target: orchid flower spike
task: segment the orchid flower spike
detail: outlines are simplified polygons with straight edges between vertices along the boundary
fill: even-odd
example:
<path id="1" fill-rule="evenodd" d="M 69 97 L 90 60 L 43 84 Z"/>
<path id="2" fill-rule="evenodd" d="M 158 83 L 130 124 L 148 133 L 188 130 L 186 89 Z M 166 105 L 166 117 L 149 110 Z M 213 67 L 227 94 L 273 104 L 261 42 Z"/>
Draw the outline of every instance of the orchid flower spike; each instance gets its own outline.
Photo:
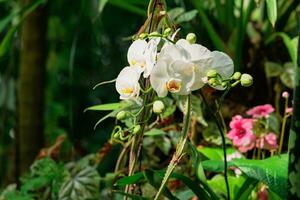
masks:
<path id="1" fill-rule="evenodd" d="M 139 81 L 140 76 L 140 72 L 139 72 L 135 69 L 131 67 L 126 67 L 122 69 L 122 70 L 119 74 L 116 80 L 116 89 L 120 95 L 120 99 L 133 99 L 139 96 L 140 86 L 138 81 Z"/>

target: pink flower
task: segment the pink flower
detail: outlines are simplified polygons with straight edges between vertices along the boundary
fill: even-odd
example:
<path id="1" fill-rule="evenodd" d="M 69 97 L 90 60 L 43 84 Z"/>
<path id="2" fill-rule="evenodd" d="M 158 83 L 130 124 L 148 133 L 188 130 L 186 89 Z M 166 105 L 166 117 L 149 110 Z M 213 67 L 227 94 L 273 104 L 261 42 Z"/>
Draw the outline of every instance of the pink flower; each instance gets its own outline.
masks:
<path id="1" fill-rule="evenodd" d="M 287 107 L 285 111 L 286 113 L 287 114 L 292 114 L 293 110 L 293 108 L 292 107 L 288 107 L 288 109 Z"/>
<path id="2" fill-rule="evenodd" d="M 239 115 L 237 115 L 233 117 L 231 123 L 230 121 L 230 126 L 231 130 L 228 132 L 227 137 L 232 140 L 234 146 L 238 147 L 238 148 L 241 152 L 245 152 L 252 149 L 255 145 L 256 136 L 253 134 L 252 130 L 254 121 L 253 119 L 249 119 L 243 118 Z"/>
<path id="3" fill-rule="evenodd" d="M 278 148 L 277 141 L 277 136 L 273 133 L 269 133 L 267 134 L 262 136 L 256 140 L 256 147 L 262 149 L 273 150 Z"/>
<path id="4" fill-rule="evenodd" d="M 289 93 L 286 91 L 285 90 L 282 94 L 283 99 L 284 98 L 288 98 L 289 97 Z"/>
<path id="5" fill-rule="evenodd" d="M 253 133 L 246 133 L 244 137 L 239 140 L 235 141 L 234 140 L 234 144 L 237 148 L 238 146 L 239 151 L 243 153 L 253 149 L 255 147 L 256 137 Z"/>
<path id="6" fill-rule="evenodd" d="M 271 113 L 275 110 L 274 109 L 271 104 L 264 104 L 266 105 L 261 105 L 254 107 L 246 112 L 246 113 L 254 118 L 268 117 L 270 113 Z"/>

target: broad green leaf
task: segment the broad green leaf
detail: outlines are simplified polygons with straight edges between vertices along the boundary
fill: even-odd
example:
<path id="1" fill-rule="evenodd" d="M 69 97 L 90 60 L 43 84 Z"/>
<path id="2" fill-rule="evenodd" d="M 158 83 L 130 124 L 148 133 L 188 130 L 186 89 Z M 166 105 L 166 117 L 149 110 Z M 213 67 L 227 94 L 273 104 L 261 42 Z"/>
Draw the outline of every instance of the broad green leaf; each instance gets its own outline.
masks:
<path id="1" fill-rule="evenodd" d="M 288 177 L 288 156 L 287 154 L 283 154 L 279 156 L 275 156 L 267 159 L 261 160 L 251 160 L 237 159 L 233 161 L 234 165 L 236 166 L 248 176 L 263 182 L 264 183 L 269 186 L 269 188 L 279 195 L 282 198 L 286 198 L 287 193 Z"/>
<path id="2" fill-rule="evenodd" d="M 89 107 L 84 110 L 84 112 L 88 110 L 101 111 L 107 111 L 119 109 L 123 106 L 122 105 L 121 103 L 111 103 L 107 104 L 103 104 Z"/>
<path id="3" fill-rule="evenodd" d="M 192 20 L 197 16 L 198 12 L 197 10 L 193 10 L 186 12 L 182 14 L 175 19 L 175 23 L 180 24 L 184 22 L 188 22 Z"/>
<path id="4" fill-rule="evenodd" d="M 96 169 L 96 168 L 89 166 L 81 166 L 71 163 L 72 164 L 66 166 L 67 170 L 67 173 L 65 173 L 64 180 L 59 192 L 58 200 L 75 200 L 90 199 L 94 199 L 98 197 L 99 191 L 100 177 Z"/>
<path id="5" fill-rule="evenodd" d="M 277 0 L 266 0 L 267 10 L 268 17 L 273 27 L 275 27 L 275 25 L 277 18 Z"/>
<path id="6" fill-rule="evenodd" d="M 166 132 L 162 131 L 164 130 L 153 128 L 155 129 L 152 129 L 144 133 L 145 136 L 153 136 L 166 135 Z"/>
<path id="7" fill-rule="evenodd" d="M 287 194 L 288 166 L 288 154 L 283 154 L 279 156 L 273 156 L 273 157 L 262 160 L 238 159 L 233 160 L 228 163 L 228 167 L 233 166 L 237 167 L 244 173 L 249 177 L 260 181 L 269 186 L 269 188 L 282 198 L 285 198 Z M 224 163 L 222 161 L 212 160 L 208 160 L 202 162 L 204 169 L 212 171 L 219 172 L 223 171 L 224 167 Z"/>
<path id="8" fill-rule="evenodd" d="M 265 71 L 267 78 L 273 77 L 277 77 L 280 76 L 283 70 L 282 66 L 280 64 L 273 62 L 268 62 L 268 60 L 265 64 Z"/>
<path id="9" fill-rule="evenodd" d="M 223 196 L 226 195 L 226 186 L 224 176 L 220 174 L 216 174 L 211 180 L 208 180 L 208 183 L 213 190 L 218 194 Z M 241 176 L 238 177 L 234 176 L 228 176 L 228 180 L 230 187 L 230 194 L 231 198 L 229 199 L 235 199 L 236 195 L 237 196 L 239 189 L 243 184 L 245 181 L 245 177 Z"/>
<path id="10" fill-rule="evenodd" d="M 221 148 L 204 147 L 199 147 L 198 150 L 199 152 L 210 160 L 216 160 L 223 161 L 224 159 L 223 153 L 223 149 Z M 226 151 L 227 155 L 237 152 L 235 149 L 231 148 L 226 148 Z"/>

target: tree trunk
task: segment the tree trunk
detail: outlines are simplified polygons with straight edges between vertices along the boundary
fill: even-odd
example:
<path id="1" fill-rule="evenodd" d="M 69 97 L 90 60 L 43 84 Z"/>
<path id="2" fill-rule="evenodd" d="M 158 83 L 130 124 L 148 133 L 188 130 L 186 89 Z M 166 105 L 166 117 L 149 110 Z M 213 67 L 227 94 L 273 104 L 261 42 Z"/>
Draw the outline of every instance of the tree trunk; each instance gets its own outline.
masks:
<path id="1" fill-rule="evenodd" d="M 21 28 L 21 42 L 20 65 L 18 92 L 18 129 L 16 149 L 17 149 L 17 164 L 19 165 L 16 171 L 18 174 L 22 174 L 30 165 L 34 160 L 37 155 L 39 150 L 43 145 L 44 137 L 43 132 L 44 124 L 44 89 L 45 81 L 46 49 L 46 40 L 47 18 L 46 7 L 39 7 L 32 12 L 24 21 Z M 23 7 L 34 0 L 21 0 Z"/>
<path id="2" fill-rule="evenodd" d="M 289 184 L 288 199 L 291 200 L 299 200 L 300 198 L 300 41 L 299 39 L 298 46 L 298 56 L 297 65 L 295 68 L 295 85 L 293 99 L 293 111 L 292 124 L 290 132 L 289 141 L 289 172 L 288 176 L 289 180 Z M 298 27 L 299 37 L 300 35 L 300 13 L 297 13 L 298 19 Z"/>

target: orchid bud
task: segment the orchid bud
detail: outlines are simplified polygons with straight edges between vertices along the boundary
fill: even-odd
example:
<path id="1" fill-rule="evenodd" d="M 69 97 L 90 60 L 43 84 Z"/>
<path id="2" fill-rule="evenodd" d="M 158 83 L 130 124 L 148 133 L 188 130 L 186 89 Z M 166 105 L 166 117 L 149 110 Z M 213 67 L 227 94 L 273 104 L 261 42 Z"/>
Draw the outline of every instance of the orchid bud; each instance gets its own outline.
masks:
<path id="1" fill-rule="evenodd" d="M 225 88 L 227 87 L 227 83 L 226 82 L 222 82 L 222 87 Z"/>
<path id="2" fill-rule="evenodd" d="M 164 36 L 168 36 L 172 33 L 172 29 L 170 28 L 166 28 L 168 29 L 165 29 L 163 34 Z"/>
<path id="3" fill-rule="evenodd" d="M 118 120 L 122 120 L 126 118 L 126 112 L 124 111 L 119 111 L 121 112 L 117 113 L 116 118 Z"/>
<path id="4" fill-rule="evenodd" d="M 136 125 L 134 128 L 132 133 L 135 134 L 139 133 L 141 129 L 141 126 L 140 125 Z"/>
<path id="5" fill-rule="evenodd" d="M 191 44 L 195 44 L 196 43 L 196 39 L 197 39 L 195 34 L 194 33 L 190 33 L 186 36 L 186 40 Z"/>
<path id="6" fill-rule="evenodd" d="M 146 33 L 141 33 L 139 36 L 140 39 L 144 39 L 149 35 Z"/>
<path id="7" fill-rule="evenodd" d="M 217 83 L 217 79 L 216 78 L 212 78 L 208 80 L 208 83 L 211 85 L 215 86 Z"/>
<path id="8" fill-rule="evenodd" d="M 120 132 L 116 132 L 113 136 L 114 139 L 119 139 L 120 135 Z"/>
<path id="9" fill-rule="evenodd" d="M 239 72 L 235 72 L 232 77 L 234 80 L 239 80 L 241 77 L 241 73 Z"/>
<path id="10" fill-rule="evenodd" d="M 209 70 L 207 73 L 207 77 L 209 78 L 213 78 L 217 76 L 218 72 L 215 70 Z"/>
<path id="11" fill-rule="evenodd" d="M 158 100 L 156 100 L 153 104 L 153 112 L 157 114 L 158 114 L 162 113 L 165 108 L 164 103 L 162 101 Z"/>
<path id="12" fill-rule="evenodd" d="M 247 74 L 242 74 L 241 77 L 241 85 L 245 87 L 248 87 L 252 85 L 253 83 L 253 77 L 251 75 Z"/>

